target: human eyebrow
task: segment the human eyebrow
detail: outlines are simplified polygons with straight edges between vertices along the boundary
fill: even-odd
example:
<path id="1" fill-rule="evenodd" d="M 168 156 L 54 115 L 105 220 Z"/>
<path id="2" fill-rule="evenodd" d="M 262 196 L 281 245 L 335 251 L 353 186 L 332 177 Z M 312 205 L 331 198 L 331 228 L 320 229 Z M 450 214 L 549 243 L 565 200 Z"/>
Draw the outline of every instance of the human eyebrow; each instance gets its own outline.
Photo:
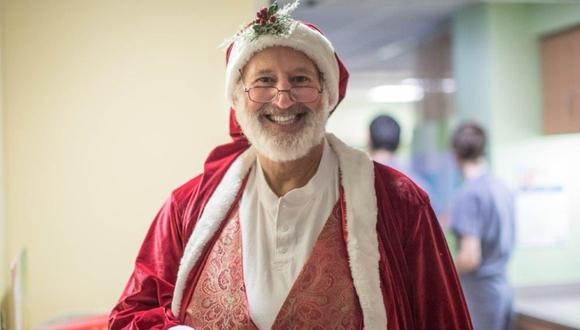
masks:
<path id="1" fill-rule="evenodd" d="M 302 74 L 313 81 L 317 81 L 322 84 L 324 80 L 322 73 L 316 68 L 313 69 L 308 67 L 300 67 L 293 70 L 293 74 L 294 76 Z"/>
<path id="2" fill-rule="evenodd" d="M 267 69 L 263 69 L 255 72 L 253 72 L 249 75 L 252 77 L 266 76 L 270 76 L 274 74 L 272 70 Z"/>
<path id="3" fill-rule="evenodd" d="M 299 67 L 294 69 L 290 72 L 293 74 L 304 74 L 314 76 L 317 74 L 316 71 L 314 71 L 308 68 L 304 67 Z"/>
<path id="4" fill-rule="evenodd" d="M 275 75 L 273 71 L 268 69 L 263 69 L 253 72 L 252 72 L 248 75 L 248 79 L 251 84 L 261 82 L 263 83 L 267 81 L 263 81 L 266 80 L 269 82 L 273 81 Z"/>
<path id="5" fill-rule="evenodd" d="M 322 78 L 321 74 L 318 70 L 314 71 L 312 69 L 303 67 L 299 67 L 291 71 L 289 79 L 293 84 L 308 84 L 311 82 L 315 82 L 322 83 Z"/>

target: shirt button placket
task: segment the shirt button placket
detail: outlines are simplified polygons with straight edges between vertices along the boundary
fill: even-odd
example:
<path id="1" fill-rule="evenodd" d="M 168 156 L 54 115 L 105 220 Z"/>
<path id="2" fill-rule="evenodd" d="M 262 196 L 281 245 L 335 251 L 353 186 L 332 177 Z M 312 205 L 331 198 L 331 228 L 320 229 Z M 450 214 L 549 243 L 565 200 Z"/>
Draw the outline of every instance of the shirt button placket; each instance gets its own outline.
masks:
<path id="1" fill-rule="evenodd" d="M 283 223 L 286 216 L 285 211 L 286 207 L 284 202 L 280 200 L 278 207 L 278 216 L 276 225 L 277 225 L 276 231 L 277 249 L 277 253 L 280 257 L 285 258 L 287 254 L 288 250 L 288 245 L 287 247 L 288 242 L 284 234 L 288 229 L 288 224 Z"/>

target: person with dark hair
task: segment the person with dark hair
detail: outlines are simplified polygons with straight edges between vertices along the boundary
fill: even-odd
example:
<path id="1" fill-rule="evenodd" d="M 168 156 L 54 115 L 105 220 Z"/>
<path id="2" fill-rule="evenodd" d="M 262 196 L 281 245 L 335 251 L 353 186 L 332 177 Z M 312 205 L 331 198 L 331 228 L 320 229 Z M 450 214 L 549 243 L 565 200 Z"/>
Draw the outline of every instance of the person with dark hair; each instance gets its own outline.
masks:
<path id="1" fill-rule="evenodd" d="M 454 201 L 451 216 L 451 229 L 457 239 L 457 250 L 455 262 L 465 294 L 475 330 L 502 330 L 511 328 L 512 302 L 512 289 L 507 276 L 507 265 L 514 248 L 515 235 L 514 228 L 514 203 L 512 195 L 506 186 L 491 174 L 484 158 L 487 141 L 485 131 L 476 123 L 468 122 L 459 126 L 453 134 L 451 144 L 454 156 L 464 177 L 464 182 Z"/>
<path id="2" fill-rule="evenodd" d="M 422 177 L 411 168 L 398 161 L 396 155 L 400 142 L 401 132 L 401 128 L 398 122 L 393 117 L 383 114 L 374 118 L 369 126 L 369 145 L 371 153 L 371 158 L 378 163 L 391 167 L 401 172 L 406 175 L 429 194 L 430 186 Z"/>
<path id="3" fill-rule="evenodd" d="M 475 163 L 483 160 L 486 143 L 486 135 L 482 128 L 476 124 L 468 122 L 458 127 L 453 136 L 452 145 L 455 155 L 459 161 L 467 161 Z"/>
<path id="4" fill-rule="evenodd" d="M 383 151 L 393 154 L 399 148 L 401 130 L 400 126 L 396 120 L 390 116 L 386 115 L 379 115 L 370 123 L 370 137 L 371 149 L 376 153 Z"/>

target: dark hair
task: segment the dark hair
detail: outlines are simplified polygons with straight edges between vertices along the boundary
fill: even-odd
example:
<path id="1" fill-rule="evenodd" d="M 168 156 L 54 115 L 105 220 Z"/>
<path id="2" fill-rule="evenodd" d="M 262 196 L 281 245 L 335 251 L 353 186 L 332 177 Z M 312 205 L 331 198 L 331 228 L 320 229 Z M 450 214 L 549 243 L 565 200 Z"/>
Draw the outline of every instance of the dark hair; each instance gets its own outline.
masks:
<path id="1" fill-rule="evenodd" d="M 452 136 L 452 147 L 455 154 L 458 159 L 464 161 L 476 160 L 477 159 L 484 155 L 486 144 L 486 134 L 482 127 L 473 122 L 466 122 L 457 127 Z"/>
<path id="2" fill-rule="evenodd" d="M 373 150 L 384 149 L 393 152 L 398 148 L 400 141 L 400 132 L 401 130 L 399 125 L 391 116 L 385 115 L 381 115 L 372 120 L 369 128 L 370 132 L 371 147 Z"/>

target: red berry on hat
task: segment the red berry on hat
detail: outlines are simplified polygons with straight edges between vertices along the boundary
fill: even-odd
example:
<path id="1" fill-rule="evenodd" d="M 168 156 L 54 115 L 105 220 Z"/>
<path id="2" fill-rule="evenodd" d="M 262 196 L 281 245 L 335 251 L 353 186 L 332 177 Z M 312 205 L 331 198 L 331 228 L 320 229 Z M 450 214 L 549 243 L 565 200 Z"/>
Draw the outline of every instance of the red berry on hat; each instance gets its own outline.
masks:
<path id="1" fill-rule="evenodd" d="M 265 26 L 267 22 L 266 21 L 265 19 L 261 19 L 260 21 L 260 25 Z"/>
<path id="2" fill-rule="evenodd" d="M 271 16 L 269 19 L 269 20 L 271 23 L 275 23 L 276 21 L 276 17 L 275 16 Z"/>

